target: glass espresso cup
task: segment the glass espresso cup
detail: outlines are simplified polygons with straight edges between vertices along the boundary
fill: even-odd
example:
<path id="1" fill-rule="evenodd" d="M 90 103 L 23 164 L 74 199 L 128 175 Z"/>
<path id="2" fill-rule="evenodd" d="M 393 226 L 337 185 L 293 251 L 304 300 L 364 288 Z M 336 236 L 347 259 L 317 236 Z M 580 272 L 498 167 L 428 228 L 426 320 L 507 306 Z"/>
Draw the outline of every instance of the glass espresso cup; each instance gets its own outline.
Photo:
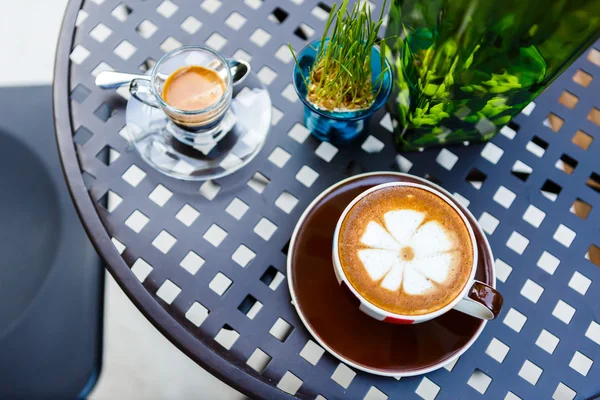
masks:
<path id="1" fill-rule="evenodd" d="M 129 88 L 131 95 L 149 106 L 161 108 L 173 123 L 185 131 L 193 133 L 204 133 L 212 130 L 219 125 L 230 106 L 234 84 L 229 64 L 236 62 L 226 60 L 222 55 L 205 46 L 184 46 L 171 51 L 161 58 L 153 68 L 149 78 L 138 78 L 131 81 Z M 174 72 L 185 66 L 201 66 L 215 71 L 224 82 L 225 90 L 219 99 L 214 103 L 206 108 L 195 110 L 184 110 L 171 106 L 163 100 L 163 91 L 167 78 Z"/>

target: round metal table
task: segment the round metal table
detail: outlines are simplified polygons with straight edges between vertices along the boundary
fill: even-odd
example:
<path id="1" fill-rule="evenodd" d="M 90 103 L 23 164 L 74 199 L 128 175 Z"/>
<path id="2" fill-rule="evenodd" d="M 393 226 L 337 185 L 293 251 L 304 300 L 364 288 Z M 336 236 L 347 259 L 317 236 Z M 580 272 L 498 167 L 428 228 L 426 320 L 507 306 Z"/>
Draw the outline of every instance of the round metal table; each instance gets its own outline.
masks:
<path id="1" fill-rule="evenodd" d="M 600 251 L 600 164 L 596 158 L 600 148 L 600 45 L 592 48 L 489 144 L 396 155 L 390 134 L 394 123 L 384 109 L 372 119 L 365 137 L 342 149 L 315 140 L 302 124 L 302 109 L 291 84 L 292 59 L 285 47 L 289 41 L 298 51 L 323 28 L 330 3 L 313 0 L 72 0 L 68 6 L 59 40 L 54 83 L 54 108 L 57 139 L 67 183 L 84 226 L 111 273 L 138 308 L 169 339 L 196 362 L 233 387 L 255 398 L 414 398 L 559 399 L 588 398 L 600 391 L 600 269 L 593 254 Z M 353 371 L 319 349 L 303 327 L 290 302 L 285 273 L 287 246 L 295 223 L 309 202 L 328 186 L 356 173 L 381 170 L 410 172 L 441 184 L 469 207 L 487 233 L 496 257 L 498 287 L 506 298 L 501 317 L 489 324 L 472 348 L 456 362 L 428 375 L 398 380 Z M 107 69 L 131 72 L 147 71 L 164 53 L 183 44 L 204 44 L 231 56 L 247 59 L 269 90 L 273 101 L 272 131 L 261 154 L 242 170 L 215 182 L 195 183 L 172 180 L 148 167 L 128 145 L 125 124 L 126 92 L 104 92 L 94 86 L 94 76 Z"/>

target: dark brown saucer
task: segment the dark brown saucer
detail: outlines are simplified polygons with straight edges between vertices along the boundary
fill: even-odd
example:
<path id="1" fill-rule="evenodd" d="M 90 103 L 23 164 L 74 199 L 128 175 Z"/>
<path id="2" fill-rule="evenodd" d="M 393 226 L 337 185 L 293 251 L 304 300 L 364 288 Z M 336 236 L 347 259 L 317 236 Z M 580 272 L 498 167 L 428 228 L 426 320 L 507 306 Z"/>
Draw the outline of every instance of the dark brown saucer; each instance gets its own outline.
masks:
<path id="1" fill-rule="evenodd" d="M 306 327 L 320 344 L 333 355 L 354 367 L 374 374 L 399 377 L 423 374 L 439 368 L 452 361 L 466 351 L 478 337 L 485 325 L 484 321 L 453 310 L 428 322 L 414 325 L 396 325 L 380 322 L 361 312 L 354 297 L 337 284 L 332 263 L 332 243 L 335 226 L 345 207 L 360 193 L 374 186 L 388 182 L 405 181 L 421 183 L 440 190 L 454 200 L 448 192 L 426 180 L 411 175 L 388 172 L 356 175 L 334 185 L 326 190 L 311 203 L 300 219 L 293 234 L 288 257 L 288 273 L 290 289 L 295 306 Z M 459 203 L 455 201 L 471 223 L 478 243 L 479 261 L 476 279 L 494 287 L 495 281 L 492 252 L 483 232 L 470 212 Z"/>

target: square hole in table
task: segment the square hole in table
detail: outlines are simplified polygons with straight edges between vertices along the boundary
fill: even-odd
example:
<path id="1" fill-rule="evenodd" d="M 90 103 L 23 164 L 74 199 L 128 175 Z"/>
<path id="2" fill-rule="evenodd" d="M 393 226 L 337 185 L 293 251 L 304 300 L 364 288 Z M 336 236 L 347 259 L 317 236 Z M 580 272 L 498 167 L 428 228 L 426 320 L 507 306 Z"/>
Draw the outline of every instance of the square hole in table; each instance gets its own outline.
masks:
<path id="1" fill-rule="evenodd" d="M 263 0 L 244 0 L 244 3 L 249 7 L 256 10 L 257 9 L 262 6 Z"/>
<path id="2" fill-rule="evenodd" d="M 294 328 L 288 322 L 281 318 L 278 318 L 274 325 L 270 328 L 269 333 L 281 342 L 285 342 L 292 332 Z"/>
<path id="3" fill-rule="evenodd" d="M 88 97 L 91 92 L 89 89 L 82 84 L 78 84 L 71 92 L 70 94 L 70 98 L 74 101 L 80 104 L 82 104 Z"/>
<path id="4" fill-rule="evenodd" d="M 595 265 L 600 267 L 600 247 L 594 244 L 591 244 L 586 254 L 585 258 L 591 261 Z"/>
<path id="5" fill-rule="evenodd" d="M 455 358 L 451 361 L 447 363 L 443 366 L 444 369 L 450 372 L 451 372 L 459 360 L 460 358 L 458 357 L 456 358 Z"/>
<path id="6" fill-rule="evenodd" d="M 165 205 L 170 198 L 172 197 L 173 193 L 161 184 L 158 184 L 155 188 L 148 196 L 152 201 L 161 207 Z"/>
<path id="7" fill-rule="evenodd" d="M 557 198 L 562 191 L 562 187 L 555 182 L 549 179 L 547 179 L 544 183 L 540 190 L 542 195 L 551 201 L 555 202 Z"/>
<path id="8" fill-rule="evenodd" d="M 529 243 L 529 239 L 528 239 L 517 231 L 513 231 L 507 242 L 506 241 L 506 246 L 520 255 L 523 254 Z"/>
<path id="9" fill-rule="evenodd" d="M 579 130 L 577 130 L 572 140 L 573 143 L 584 150 L 587 150 L 593 141 L 593 137 L 583 131 Z"/>
<path id="10" fill-rule="evenodd" d="M 283 211 L 288 214 L 292 211 L 297 204 L 298 203 L 298 199 L 290 193 L 284 190 L 278 197 L 275 202 L 275 205 Z"/>
<path id="11" fill-rule="evenodd" d="M 302 385 L 303 381 L 301 380 L 289 371 L 287 371 L 277 385 L 277 389 L 278 388 L 283 391 L 292 395 L 295 395 Z"/>
<path id="12" fill-rule="evenodd" d="M 315 154 L 322 159 L 327 162 L 330 162 L 333 158 L 338 152 L 338 148 L 328 142 L 322 142 L 317 148 L 315 151 Z"/>
<path id="13" fill-rule="evenodd" d="M 519 160 L 517 160 L 513 165 L 511 169 L 511 173 L 515 176 L 521 180 L 525 182 L 529 177 L 533 171 L 533 169 L 528 165 Z"/>
<path id="14" fill-rule="evenodd" d="M 578 162 L 567 154 L 562 154 L 562 155 L 559 159 L 555 164 L 555 167 L 569 175 L 571 175 L 577 166 Z"/>
<path id="15" fill-rule="evenodd" d="M 492 380 L 489 376 L 479 369 L 475 369 L 469 379 L 467 383 L 471 387 L 481 394 L 485 394 Z"/>
<path id="16" fill-rule="evenodd" d="M 515 309 L 514 308 L 510 308 L 505 317 L 503 323 L 518 333 L 520 332 L 527 320 L 527 317 Z"/>
<path id="17" fill-rule="evenodd" d="M 126 61 L 127 60 L 137 51 L 137 47 L 133 45 L 133 44 L 126 40 L 124 40 L 118 44 L 113 51 L 117 56 Z"/>
<path id="18" fill-rule="evenodd" d="M 381 152 L 385 146 L 384 143 L 375 137 L 371 135 L 369 135 L 362 144 L 361 147 L 365 152 L 372 154 Z"/>
<path id="19" fill-rule="evenodd" d="M 200 216 L 200 213 L 194 208 L 188 204 L 185 204 L 178 212 L 175 218 L 188 227 L 192 225 L 196 219 Z"/>
<path id="20" fill-rule="evenodd" d="M 246 363 L 253 369 L 258 372 L 262 374 L 272 359 L 273 358 L 259 348 L 256 348 Z"/>
<path id="21" fill-rule="evenodd" d="M 438 155 L 436 158 L 436 162 L 444 168 L 449 171 L 452 170 L 452 169 L 458 160 L 458 155 L 457 157 L 454 153 L 444 148 L 438 153 Z"/>
<path id="22" fill-rule="evenodd" d="M 242 49 L 238 49 L 233 55 L 233 59 L 234 58 L 246 61 L 247 62 L 251 62 L 252 58 L 252 56 L 248 53 Z"/>
<path id="23" fill-rule="evenodd" d="M 150 221 L 148 217 L 139 211 L 135 209 L 132 214 L 125 220 L 125 225 L 127 226 L 135 232 L 140 233 L 142 229 L 146 226 L 146 224 Z"/>
<path id="24" fill-rule="evenodd" d="M 247 185 L 253 189 L 255 191 L 260 194 L 262 194 L 267 186 L 270 182 L 269 178 L 268 178 L 259 172 L 256 172 L 253 176 L 248 182 Z"/>
<path id="25" fill-rule="evenodd" d="M 259 236 L 267 242 L 277 230 L 277 226 L 269 220 L 263 216 L 255 226 L 253 230 Z"/>
<path id="26" fill-rule="evenodd" d="M 103 196 L 98 200 L 98 204 L 105 208 L 109 212 L 113 211 L 123 202 L 123 198 L 116 193 L 109 189 L 104 196 Z"/>
<path id="27" fill-rule="evenodd" d="M 558 102 L 564 106 L 569 109 L 573 109 L 577 104 L 579 100 L 579 99 L 576 95 L 566 90 L 562 92 L 562 93 L 558 100 Z"/>
<path id="28" fill-rule="evenodd" d="M 551 131 L 557 132 L 561 129 L 564 124 L 564 119 L 553 113 L 549 113 L 548 117 L 543 122 L 543 124 L 551 129 L 553 130 Z"/>
<path id="29" fill-rule="evenodd" d="M 220 8 L 222 4 L 220 0 L 205 0 L 201 3 L 200 7 L 207 12 L 211 14 L 213 14 Z"/>
<path id="30" fill-rule="evenodd" d="M 582 352 L 576 351 L 574 355 L 569 364 L 569 368 L 570 367 L 582 375 L 586 377 L 593 363 L 592 359 L 586 356 Z"/>
<path id="31" fill-rule="evenodd" d="M 136 32 L 145 39 L 147 39 L 151 37 L 157 31 L 158 27 L 153 23 L 149 20 L 145 19 L 135 28 Z"/>
<path id="32" fill-rule="evenodd" d="M 286 45 L 281 45 L 275 53 L 275 58 L 276 58 L 280 61 L 285 64 L 289 63 L 293 60 L 293 56 L 288 46 Z"/>
<path id="33" fill-rule="evenodd" d="M 280 147 L 276 147 L 271 153 L 268 157 L 268 160 L 275 165 L 280 168 L 284 168 L 282 167 L 288 162 L 292 155 Z"/>
<path id="34" fill-rule="evenodd" d="M 584 220 L 588 217 L 592 209 L 591 205 L 580 198 L 577 198 L 574 202 L 570 209 L 571 213 L 575 214 L 576 215 L 580 218 Z"/>
<path id="35" fill-rule="evenodd" d="M 593 172 L 590 176 L 586 182 L 586 185 L 593 190 L 600 193 L 600 174 Z"/>
<path id="36" fill-rule="evenodd" d="M 139 65 L 138 69 L 143 72 L 146 72 L 150 70 L 156 65 L 157 61 L 150 57 L 148 57 Z"/>
<path id="37" fill-rule="evenodd" d="M 600 324 L 592 320 L 585 334 L 586 337 L 594 342 L 599 345 L 600 345 Z"/>
<path id="38" fill-rule="evenodd" d="M 182 43 L 176 39 L 170 36 L 168 38 L 164 40 L 160 46 L 161 50 L 166 53 L 171 51 L 182 46 Z"/>
<path id="39" fill-rule="evenodd" d="M 287 85 L 284 88 L 281 93 L 284 98 L 292 103 L 296 103 L 298 101 L 298 97 L 292 84 L 291 83 Z"/>
<path id="40" fill-rule="evenodd" d="M 109 104 L 110 103 L 104 102 L 94 111 L 94 113 L 101 121 L 105 122 L 109 120 L 116 112 L 116 109 L 112 109 L 114 108 Z"/>
<path id="41" fill-rule="evenodd" d="M 96 158 L 105 165 L 108 166 L 110 165 L 120 157 L 120 153 L 109 145 L 105 145 L 96 155 Z"/>
<path id="42" fill-rule="evenodd" d="M 234 11 L 225 21 L 225 24 L 231 28 L 235 30 L 239 30 L 245 24 L 247 20 L 243 15 L 239 13 Z"/>
<path id="43" fill-rule="evenodd" d="M 533 205 L 529 205 L 522 217 L 528 223 L 537 228 L 539 227 L 545 218 L 546 214 L 542 210 L 538 208 Z"/>
<path id="44" fill-rule="evenodd" d="M 78 27 L 86 20 L 89 15 L 85 10 L 81 9 L 78 12 L 75 23 L 75 26 Z"/>
<path id="45" fill-rule="evenodd" d="M 271 36 L 268 32 L 261 28 L 257 28 L 250 36 L 250 40 L 259 47 L 264 47 L 271 38 Z"/>
<path id="46" fill-rule="evenodd" d="M 195 275 L 200 268 L 205 264 L 205 260 L 193 251 L 189 251 L 185 257 L 182 260 L 179 265 L 191 274 Z"/>
<path id="47" fill-rule="evenodd" d="M 100 23 L 94 27 L 89 33 L 92 38 L 97 41 L 97 42 L 102 43 L 111 35 L 113 31 L 108 27 L 102 23 Z"/>
<path id="48" fill-rule="evenodd" d="M 508 346 L 496 338 L 492 338 L 492 339 L 485 352 L 489 356 L 498 362 L 502 363 L 508 353 L 510 349 Z"/>
<path id="49" fill-rule="evenodd" d="M 324 354 L 325 350 L 315 342 L 309 339 L 306 343 L 302 350 L 300 351 L 299 355 L 311 364 L 316 366 L 318 362 Z"/>
<path id="50" fill-rule="evenodd" d="M 248 317 L 251 320 L 255 318 L 255 317 L 264 305 L 251 295 L 247 295 L 242 302 L 238 307 L 238 310 Z"/>
<path id="51" fill-rule="evenodd" d="M 522 399 L 510 391 L 509 391 L 504 398 L 504 400 L 522 400 Z"/>
<path id="52" fill-rule="evenodd" d="M 197 327 L 198 327 L 205 321 L 209 314 L 209 310 L 201 304 L 195 301 L 188 310 L 184 316 Z"/>
<path id="53" fill-rule="evenodd" d="M 233 329 L 229 324 L 225 324 L 221 330 L 217 334 L 215 337 L 215 341 L 217 342 L 226 349 L 230 350 L 239 337 L 239 333 Z"/>
<path id="54" fill-rule="evenodd" d="M 240 199 L 236 197 L 231 202 L 227 207 L 225 211 L 230 215 L 235 218 L 235 219 L 240 220 L 250 207 Z"/>
<path id="55" fill-rule="evenodd" d="M 496 229 L 499 224 L 500 221 L 492 215 L 487 212 L 484 211 L 479 219 L 479 223 L 484 231 L 489 235 L 492 235 Z"/>
<path id="56" fill-rule="evenodd" d="M 496 259 L 495 264 L 496 274 L 498 279 L 502 282 L 506 282 L 511 273 L 513 268 L 504 261 L 500 259 Z"/>
<path id="57" fill-rule="evenodd" d="M 497 164 L 497 163 L 502 156 L 504 152 L 503 149 L 502 149 L 493 143 L 492 142 L 488 142 L 485 146 L 481 152 L 481 156 L 493 164 Z"/>
<path id="58" fill-rule="evenodd" d="M 219 296 L 223 296 L 233 283 L 227 276 L 220 272 L 218 272 L 214 278 L 213 278 L 209 284 L 209 288 L 219 295 Z"/>
<path id="59" fill-rule="evenodd" d="M 244 268 L 255 258 L 256 254 L 249 248 L 245 245 L 241 244 L 231 256 L 232 260 L 236 262 L 239 265 Z"/>
<path id="60" fill-rule="evenodd" d="M 526 360 L 520 370 L 518 374 L 521 377 L 531 384 L 535 386 L 543 371 L 540 367 L 528 360 Z"/>
<path id="61" fill-rule="evenodd" d="M 571 288 L 582 295 L 585 295 L 590 286 L 592 281 L 587 277 L 577 271 L 575 271 L 568 285 Z"/>
<path id="62" fill-rule="evenodd" d="M 151 244 L 163 253 L 167 254 L 175 243 L 177 242 L 177 239 L 165 230 L 162 230 L 156 237 Z"/>
<path id="63" fill-rule="evenodd" d="M 405 157 L 401 155 L 397 155 L 395 159 L 395 166 L 397 167 L 398 171 L 406 173 L 407 172 L 412 168 L 413 164 L 410 160 Z"/>
<path id="64" fill-rule="evenodd" d="M 339 363 L 338 366 L 331 376 L 331 379 L 341 386 L 345 389 L 347 389 L 356 375 L 356 372 L 355 372 L 343 363 Z"/>
<path id="65" fill-rule="evenodd" d="M 369 390 L 363 399 L 364 400 L 387 400 L 388 396 L 380 390 L 374 386 L 371 386 Z"/>
<path id="66" fill-rule="evenodd" d="M 126 3 L 121 3 L 116 7 L 112 10 L 111 15 L 116 19 L 121 22 L 125 22 L 129 16 L 132 12 L 132 9 L 125 4 Z"/>
<path id="67" fill-rule="evenodd" d="M 592 122 L 598 126 L 600 126 L 600 109 L 593 107 L 590 111 L 588 115 L 587 114 L 587 119 Z"/>
<path id="68" fill-rule="evenodd" d="M 123 253 L 127 247 L 117 239 L 113 237 L 112 239 L 111 237 L 111 241 L 113 245 L 119 254 L 123 254 Z"/>
<path id="69" fill-rule="evenodd" d="M 90 51 L 82 45 L 78 44 L 74 48 L 69 57 L 72 62 L 79 65 L 80 64 L 84 62 L 88 57 L 90 55 Z"/>
<path id="70" fill-rule="evenodd" d="M 555 400 L 572 400 L 576 398 L 577 393 L 573 390 L 561 382 L 560 382 L 557 387 L 553 394 L 552 399 Z"/>
<path id="71" fill-rule="evenodd" d="M 209 181 L 206 181 L 200 186 L 199 191 L 200 194 L 207 199 L 212 201 L 217 195 L 221 189 L 221 185 L 211 180 L 207 180 Z"/>
<path id="72" fill-rule="evenodd" d="M 572 243 L 576 236 L 575 232 L 566 226 L 561 223 L 553 235 L 553 239 L 557 241 L 566 247 L 570 247 Z"/>
<path id="73" fill-rule="evenodd" d="M 131 271 L 138 280 L 143 283 L 152 271 L 153 267 L 144 260 L 142 258 L 138 258 L 131 267 Z"/>
<path id="74" fill-rule="evenodd" d="M 276 24 L 280 24 L 284 22 L 287 18 L 289 14 L 288 13 L 288 12 L 283 9 L 279 7 L 277 7 L 268 15 L 268 19 L 272 22 Z"/>
<path id="75" fill-rule="evenodd" d="M 439 392 L 440 391 L 440 387 L 428 378 L 424 376 L 414 392 L 424 400 L 434 400 Z"/>
<path id="76" fill-rule="evenodd" d="M 261 276 L 260 280 L 272 290 L 276 290 L 284 280 L 285 276 L 274 267 L 273 266 L 269 266 L 265 273 Z"/>
<path id="77" fill-rule="evenodd" d="M 493 200 L 505 208 L 509 209 L 513 202 L 516 198 L 516 194 L 504 186 L 500 185 L 493 198 Z"/>
<path id="78" fill-rule="evenodd" d="M 215 247 L 219 247 L 219 246 L 227 236 L 227 232 L 216 224 L 212 224 L 204 234 L 203 238 Z"/>
<path id="79" fill-rule="evenodd" d="M 169 0 L 164 0 L 156 9 L 157 13 L 161 15 L 166 18 L 170 18 L 178 9 L 179 7 L 174 3 Z"/>
<path id="80" fill-rule="evenodd" d="M 559 343 L 560 339 L 556 336 L 543 328 L 535 343 L 539 347 L 550 354 L 554 354 L 553 353 Z"/>
<path id="81" fill-rule="evenodd" d="M 311 12 L 311 14 L 322 21 L 326 21 L 329 17 L 329 15 L 331 11 L 331 7 L 323 2 L 319 2 L 316 7 L 315 6 Z"/>
<path id="82" fill-rule="evenodd" d="M 535 282 L 529 279 L 527 280 L 521 289 L 520 294 L 532 302 L 537 303 L 543 292 L 544 288 Z"/>
<path id="83" fill-rule="evenodd" d="M 556 305 L 552 313 L 553 317 L 554 316 L 564 323 L 568 325 L 577 310 L 563 300 L 559 300 Z"/>
<path id="84" fill-rule="evenodd" d="M 289 138 L 290 137 L 299 143 L 304 143 L 304 142 L 308 137 L 310 135 L 310 131 L 303 125 L 299 123 L 296 123 L 288 133 Z"/>
<path id="85" fill-rule="evenodd" d="M 278 75 L 276 72 L 267 66 L 263 66 L 258 72 L 257 75 L 263 84 L 268 86 L 269 85 L 275 80 Z"/>
<path id="86" fill-rule="evenodd" d="M 526 145 L 526 149 L 530 152 L 538 157 L 542 157 L 545 153 L 549 146 L 549 144 L 545 141 L 537 136 L 534 136 L 530 142 Z"/>
<path id="87" fill-rule="evenodd" d="M 93 135 L 92 134 L 88 129 L 83 126 L 80 126 L 79 128 L 75 130 L 75 132 L 73 136 L 73 142 L 78 145 L 81 146 L 85 145 L 88 141 Z"/>
<path id="88" fill-rule="evenodd" d="M 301 23 L 294 31 L 294 34 L 299 38 L 305 41 L 309 41 L 315 34 L 315 30 L 310 26 L 305 23 Z"/>
<path id="89" fill-rule="evenodd" d="M 550 253 L 546 251 L 544 251 L 537 262 L 537 266 L 547 272 L 552 276 L 560 263 L 559 259 Z"/>
<path id="90" fill-rule="evenodd" d="M 214 33 L 210 35 L 208 39 L 205 41 L 206 45 L 216 51 L 221 51 L 222 48 L 227 44 L 228 40 L 220 34 L 216 32 L 214 32 Z"/>
<path id="91" fill-rule="evenodd" d="M 586 88 L 589 86 L 593 79 L 592 75 L 586 72 L 581 69 L 578 69 L 573 76 L 572 79 L 574 82 Z"/>
<path id="92" fill-rule="evenodd" d="M 487 178 L 487 175 L 478 169 L 476 168 L 472 168 L 466 177 L 466 181 L 468 181 L 474 188 L 478 190 L 480 189 Z"/>
<path id="93" fill-rule="evenodd" d="M 319 176 L 319 174 L 311 168 L 305 165 L 298 171 L 298 172 L 295 177 L 296 179 L 297 180 L 307 187 L 311 187 L 316 180 Z"/>
<path id="94" fill-rule="evenodd" d="M 174 301 L 181 291 L 181 289 L 172 282 L 167 279 L 159 288 L 156 293 L 158 297 L 162 299 L 165 303 L 170 304 Z"/>
<path id="95" fill-rule="evenodd" d="M 109 64 L 103 61 L 102 61 L 92 70 L 91 74 L 93 77 L 97 77 L 100 73 L 107 71 L 114 71 L 114 68 Z"/>
<path id="96" fill-rule="evenodd" d="M 187 33 L 191 35 L 195 34 L 202 26 L 202 24 L 199 20 L 192 16 L 188 16 L 180 25 L 181 29 Z"/>

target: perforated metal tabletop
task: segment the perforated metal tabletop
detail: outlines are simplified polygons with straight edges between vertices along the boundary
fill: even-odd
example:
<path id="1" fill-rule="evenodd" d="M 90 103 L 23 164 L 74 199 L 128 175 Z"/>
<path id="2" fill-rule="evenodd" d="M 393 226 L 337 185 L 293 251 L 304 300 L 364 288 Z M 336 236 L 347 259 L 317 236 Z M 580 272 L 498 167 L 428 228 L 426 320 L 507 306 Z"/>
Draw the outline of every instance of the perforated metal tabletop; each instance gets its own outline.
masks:
<path id="1" fill-rule="evenodd" d="M 391 142 L 392 121 L 384 109 L 372 119 L 365 137 L 342 149 L 314 139 L 302 124 L 303 110 L 291 84 L 292 58 L 285 47 L 289 41 L 297 51 L 322 30 L 328 6 L 313 0 L 74 0 L 69 4 L 59 41 L 54 88 L 55 124 L 66 180 L 88 233 L 111 272 L 135 304 L 158 329 L 191 358 L 230 385 L 255 398 L 275 398 L 293 395 L 303 398 L 415 399 L 559 399 L 588 398 L 600 393 L 600 262 L 595 256 L 600 248 L 600 43 L 590 49 L 547 90 L 489 144 L 433 150 L 397 155 Z M 315 346 L 291 304 L 285 273 L 287 245 L 296 222 L 307 205 L 324 189 L 349 175 L 376 170 L 399 170 L 437 181 L 470 208 L 487 233 L 495 255 L 499 290 L 505 295 L 505 306 L 498 320 L 489 323 L 473 347 L 456 362 L 426 376 L 397 379 L 379 377 L 352 370 Z M 273 103 L 272 131 L 261 154 L 240 171 L 214 182 L 195 183 L 172 180 L 148 167 L 128 145 L 125 127 L 126 92 L 104 92 L 94 86 L 94 78 L 101 70 L 147 71 L 163 54 L 181 44 L 204 44 L 231 56 L 247 59 L 269 90 Z"/>

